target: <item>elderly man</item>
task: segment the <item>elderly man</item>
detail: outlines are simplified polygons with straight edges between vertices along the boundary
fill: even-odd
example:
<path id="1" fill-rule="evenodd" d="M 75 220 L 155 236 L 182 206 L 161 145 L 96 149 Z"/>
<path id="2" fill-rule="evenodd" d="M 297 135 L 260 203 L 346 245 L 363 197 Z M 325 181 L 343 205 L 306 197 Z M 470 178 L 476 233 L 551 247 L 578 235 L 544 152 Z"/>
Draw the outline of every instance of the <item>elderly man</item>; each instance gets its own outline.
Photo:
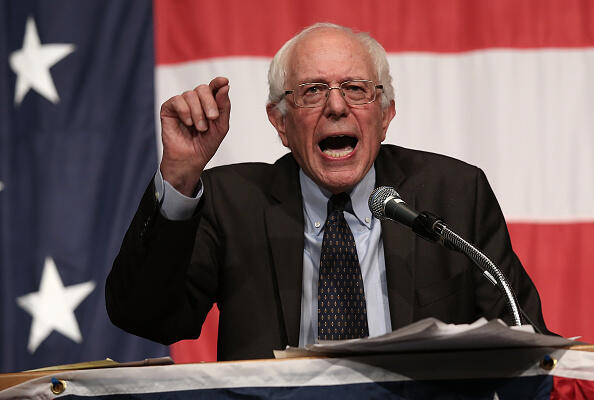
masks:
<path id="1" fill-rule="evenodd" d="M 454 323 L 469 323 L 480 317 L 510 319 L 500 293 L 463 256 L 417 238 L 407 228 L 373 218 L 366 204 L 374 186 L 393 185 L 412 206 L 439 214 L 460 233 L 486 251 L 507 276 L 527 316 L 546 333 L 537 291 L 511 248 L 505 222 L 482 170 L 448 157 L 381 144 L 395 112 L 389 68 L 383 48 L 368 35 L 335 25 L 316 23 L 286 43 L 275 56 L 269 70 L 270 96 L 266 111 L 282 142 L 291 152 L 272 165 L 261 163 L 239 164 L 204 170 L 228 131 L 230 110 L 229 81 L 220 77 L 166 101 L 161 108 L 163 156 L 159 172 L 147 190 L 125 238 L 107 282 L 106 297 L 109 314 L 114 323 L 132 333 L 165 343 L 199 336 L 203 321 L 214 302 L 220 309 L 218 355 L 221 360 L 272 357 L 272 350 L 324 340 L 380 335 L 428 316 Z"/>

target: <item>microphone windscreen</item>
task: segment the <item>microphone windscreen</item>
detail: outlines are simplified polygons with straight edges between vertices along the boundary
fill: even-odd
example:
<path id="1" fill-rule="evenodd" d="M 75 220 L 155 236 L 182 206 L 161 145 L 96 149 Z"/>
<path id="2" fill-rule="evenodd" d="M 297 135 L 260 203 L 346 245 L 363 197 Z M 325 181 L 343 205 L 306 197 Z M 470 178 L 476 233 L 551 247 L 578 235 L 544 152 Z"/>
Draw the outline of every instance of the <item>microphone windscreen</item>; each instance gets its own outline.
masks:
<path id="1" fill-rule="evenodd" d="M 382 220 L 386 219 L 384 201 L 390 197 L 400 199 L 398 192 L 394 188 L 387 186 L 381 186 L 375 189 L 374 189 L 369 198 L 368 203 L 369 208 L 375 218 Z"/>

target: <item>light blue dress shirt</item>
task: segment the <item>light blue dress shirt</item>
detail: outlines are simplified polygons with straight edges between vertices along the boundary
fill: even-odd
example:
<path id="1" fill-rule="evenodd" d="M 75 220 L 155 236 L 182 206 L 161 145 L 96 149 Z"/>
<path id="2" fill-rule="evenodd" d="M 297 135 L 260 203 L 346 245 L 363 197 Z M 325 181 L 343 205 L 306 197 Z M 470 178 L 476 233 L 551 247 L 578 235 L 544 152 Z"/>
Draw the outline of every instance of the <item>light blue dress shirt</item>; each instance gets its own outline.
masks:
<path id="1" fill-rule="evenodd" d="M 356 185 L 350 193 L 354 214 L 345 211 L 344 216 L 354 236 L 363 279 L 370 336 L 377 336 L 391 331 L 384 255 L 380 221 L 373 217 L 368 207 L 368 199 L 374 188 L 375 180 L 375 171 L 373 166 L 360 183 Z M 318 316 L 317 312 L 318 302 L 318 283 L 320 256 L 324 232 L 324 226 L 327 215 L 327 204 L 332 193 L 321 188 L 300 170 L 300 181 L 303 198 L 305 219 L 304 234 L 303 278 L 299 346 L 317 342 Z"/>
<path id="2" fill-rule="evenodd" d="M 375 170 L 373 166 L 364 178 L 355 186 L 350 194 L 354 215 L 345 211 L 345 218 L 354 236 L 363 279 L 366 301 L 369 332 L 370 336 L 377 336 L 391 331 L 391 325 L 387 289 L 385 263 L 380 221 L 373 217 L 367 205 L 368 199 L 375 186 Z M 317 300 L 319 264 L 323 235 L 323 230 L 327 214 L 327 203 L 332 193 L 321 188 L 301 171 L 299 175 L 303 199 L 304 217 L 304 240 L 303 273 L 299 346 L 317 342 Z M 205 189 L 203 184 L 195 198 L 190 198 L 180 193 L 161 177 L 160 169 L 155 176 L 154 181 L 157 198 L 162 201 L 161 214 L 171 220 L 183 220 L 191 217 Z"/>

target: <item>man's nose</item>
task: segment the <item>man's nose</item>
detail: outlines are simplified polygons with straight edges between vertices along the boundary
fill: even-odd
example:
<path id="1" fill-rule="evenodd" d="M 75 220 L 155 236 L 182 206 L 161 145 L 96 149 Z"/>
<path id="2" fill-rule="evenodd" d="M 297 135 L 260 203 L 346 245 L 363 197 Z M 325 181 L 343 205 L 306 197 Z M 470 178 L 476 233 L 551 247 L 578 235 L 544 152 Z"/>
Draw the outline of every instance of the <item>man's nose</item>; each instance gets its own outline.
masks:
<path id="1" fill-rule="evenodd" d="M 325 107 L 325 112 L 327 116 L 330 116 L 335 118 L 340 117 L 347 115 L 349 111 L 349 107 L 339 87 L 330 87 L 328 91 L 326 104 Z"/>

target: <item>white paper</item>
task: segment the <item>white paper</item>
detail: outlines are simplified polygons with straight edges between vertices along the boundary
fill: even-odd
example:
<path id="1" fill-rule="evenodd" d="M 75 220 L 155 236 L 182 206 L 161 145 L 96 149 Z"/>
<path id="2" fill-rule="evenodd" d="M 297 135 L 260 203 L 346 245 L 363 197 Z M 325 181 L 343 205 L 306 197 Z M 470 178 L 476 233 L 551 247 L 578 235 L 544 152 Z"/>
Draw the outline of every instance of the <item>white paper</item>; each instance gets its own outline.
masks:
<path id="1" fill-rule="evenodd" d="M 274 350 L 275 358 L 285 358 L 311 356 L 386 353 L 483 349 L 527 347 L 545 347 L 568 346 L 583 343 L 573 341 L 560 337 L 534 333 L 533 327 L 529 325 L 518 327 L 509 327 L 500 320 L 487 321 L 484 317 L 470 324 L 447 324 L 435 318 L 427 318 L 381 336 L 359 339 L 328 341 L 308 345 L 303 348 L 297 348 L 288 346 L 286 350 Z"/>

